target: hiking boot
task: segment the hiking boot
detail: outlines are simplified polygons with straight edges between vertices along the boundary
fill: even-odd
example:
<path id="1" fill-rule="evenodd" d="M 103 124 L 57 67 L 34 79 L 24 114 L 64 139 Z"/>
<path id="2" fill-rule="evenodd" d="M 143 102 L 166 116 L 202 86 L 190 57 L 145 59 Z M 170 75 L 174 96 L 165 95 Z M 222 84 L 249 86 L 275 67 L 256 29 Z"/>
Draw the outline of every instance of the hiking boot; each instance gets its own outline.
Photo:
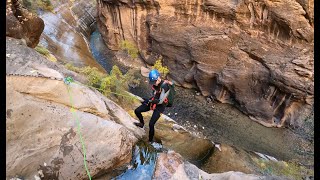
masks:
<path id="1" fill-rule="evenodd" d="M 135 122 L 134 121 L 134 125 L 136 125 L 138 127 L 143 128 L 144 124 L 140 122 L 139 123 Z"/>

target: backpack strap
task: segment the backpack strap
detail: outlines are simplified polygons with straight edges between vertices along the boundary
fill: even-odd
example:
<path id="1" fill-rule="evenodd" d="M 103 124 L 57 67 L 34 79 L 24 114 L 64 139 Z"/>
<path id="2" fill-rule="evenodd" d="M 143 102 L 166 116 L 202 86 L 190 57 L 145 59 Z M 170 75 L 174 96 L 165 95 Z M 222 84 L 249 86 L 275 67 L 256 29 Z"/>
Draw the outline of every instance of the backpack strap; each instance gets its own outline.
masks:
<path id="1" fill-rule="evenodd" d="M 174 83 L 168 80 L 164 80 L 164 83 L 166 83 L 170 85 L 174 85 L 172 84 Z"/>
<path id="2" fill-rule="evenodd" d="M 160 99 L 161 99 L 159 103 L 161 104 L 163 102 L 167 104 L 168 102 L 168 95 L 170 92 L 170 82 L 168 80 L 164 80 L 164 82 L 162 84 L 160 88 L 161 94 L 160 95 Z M 162 89 L 164 86 L 165 85 L 168 84 L 169 88 L 167 92 L 162 92 Z"/>

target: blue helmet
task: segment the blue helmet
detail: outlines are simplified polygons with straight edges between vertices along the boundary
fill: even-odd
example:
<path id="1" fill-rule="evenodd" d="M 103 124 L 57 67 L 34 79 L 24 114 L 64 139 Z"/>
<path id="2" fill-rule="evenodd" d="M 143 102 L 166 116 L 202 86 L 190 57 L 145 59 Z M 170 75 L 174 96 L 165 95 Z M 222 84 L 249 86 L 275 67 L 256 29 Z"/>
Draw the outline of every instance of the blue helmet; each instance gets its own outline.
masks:
<path id="1" fill-rule="evenodd" d="M 159 76 L 160 78 L 160 73 L 155 69 L 154 69 L 150 71 L 149 74 L 149 83 L 152 84 L 154 84 L 157 80 Z"/>

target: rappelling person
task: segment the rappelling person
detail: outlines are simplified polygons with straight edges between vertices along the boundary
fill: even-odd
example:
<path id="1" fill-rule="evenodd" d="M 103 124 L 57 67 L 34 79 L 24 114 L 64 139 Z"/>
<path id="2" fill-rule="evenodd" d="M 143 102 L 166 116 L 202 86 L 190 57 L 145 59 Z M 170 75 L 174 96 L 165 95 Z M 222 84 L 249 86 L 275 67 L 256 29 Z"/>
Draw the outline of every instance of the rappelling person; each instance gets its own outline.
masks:
<path id="1" fill-rule="evenodd" d="M 148 99 L 143 99 L 145 100 L 141 103 L 143 104 L 134 110 L 136 111 L 134 111 L 140 122 L 139 123 L 135 122 L 134 123 L 137 127 L 143 128 L 144 124 L 143 116 L 142 116 L 141 112 L 146 112 L 153 109 L 153 113 L 149 123 L 149 142 L 151 143 L 153 142 L 154 132 L 155 134 L 154 128 L 155 124 L 160 117 L 161 113 L 163 113 L 165 109 L 166 106 L 172 106 L 174 91 L 174 87 L 173 83 L 167 80 L 162 80 L 160 76 L 160 73 L 156 70 L 154 69 L 149 72 L 149 84 L 151 84 L 152 85 L 153 95 L 152 97 Z M 170 92 L 170 97 L 169 95 Z"/>

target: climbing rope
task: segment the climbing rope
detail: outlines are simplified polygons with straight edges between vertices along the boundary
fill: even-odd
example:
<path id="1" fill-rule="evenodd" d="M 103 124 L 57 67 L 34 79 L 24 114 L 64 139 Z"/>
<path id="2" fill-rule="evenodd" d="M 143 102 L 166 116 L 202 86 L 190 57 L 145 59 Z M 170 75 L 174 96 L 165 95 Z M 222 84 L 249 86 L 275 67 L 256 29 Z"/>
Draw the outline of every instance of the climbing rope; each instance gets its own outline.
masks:
<path id="1" fill-rule="evenodd" d="M 74 81 L 72 77 L 67 77 L 66 79 L 65 77 L 63 81 L 67 84 L 69 85 L 71 82 L 76 84 L 88 87 L 93 88 L 97 90 L 101 90 L 100 89 L 93 86 L 81 84 L 77 82 Z M 121 94 L 122 93 L 118 93 L 110 91 L 105 91 L 105 92 L 118 95 L 121 96 L 132 98 L 134 98 L 138 99 L 138 98 L 133 96 Z"/>
<path id="2" fill-rule="evenodd" d="M 68 86 L 71 82 L 75 82 L 74 81 L 72 77 L 66 77 L 65 79 L 64 77 L 64 81 L 63 79 L 64 83 L 66 83 Z"/>
<path id="3" fill-rule="evenodd" d="M 75 109 L 73 105 L 73 101 L 70 91 L 70 86 L 67 86 L 68 94 L 70 99 L 71 107 L 70 112 L 71 110 L 74 119 L 76 120 L 77 124 L 77 129 L 80 139 L 80 141 L 82 145 L 83 154 L 84 158 L 84 165 L 88 176 L 90 180 L 91 180 L 91 176 L 87 166 L 86 159 L 86 153 L 85 144 L 83 140 L 80 127 L 80 123 L 78 117 L 77 117 Z M 71 82 L 73 82 L 75 81 L 71 78 L 73 77 L 66 77 L 68 78 L 64 78 L 64 83 L 68 85 L 70 85 Z"/>
<path id="4" fill-rule="evenodd" d="M 85 144 L 83 140 L 80 127 L 80 123 L 78 117 L 77 117 L 75 109 L 73 105 L 73 101 L 70 89 L 70 84 L 73 83 L 89 87 L 99 90 L 100 89 L 89 85 L 80 84 L 74 81 L 72 77 L 67 77 L 63 79 L 64 83 L 68 85 L 67 87 L 68 93 L 70 99 L 71 107 L 70 111 L 72 112 L 73 116 L 73 117 L 77 122 L 77 129 L 80 139 L 80 141 L 82 145 L 83 154 L 84 158 L 84 165 L 88 176 L 90 180 L 91 180 L 90 172 L 89 172 L 86 161 L 86 153 Z M 128 97 L 132 98 L 133 96 L 126 95 L 109 91 L 107 91 L 107 92 L 121 96 Z M 137 98 L 136 96 L 135 98 Z"/>
<path id="5" fill-rule="evenodd" d="M 74 81 L 71 77 L 67 77 L 67 78 L 71 78 L 70 80 L 72 81 L 66 80 L 70 85 L 69 81 L 70 82 L 72 82 L 79 85 L 85 86 L 91 88 L 93 88 L 99 91 L 100 90 L 102 90 L 98 88 L 93 86 L 82 84 L 79 83 Z M 121 96 L 130 98 L 134 98 L 138 99 L 137 97 L 123 94 L 114 92 L 112 91 L 105 91 L 105 92 L 118 95 Z"/>

